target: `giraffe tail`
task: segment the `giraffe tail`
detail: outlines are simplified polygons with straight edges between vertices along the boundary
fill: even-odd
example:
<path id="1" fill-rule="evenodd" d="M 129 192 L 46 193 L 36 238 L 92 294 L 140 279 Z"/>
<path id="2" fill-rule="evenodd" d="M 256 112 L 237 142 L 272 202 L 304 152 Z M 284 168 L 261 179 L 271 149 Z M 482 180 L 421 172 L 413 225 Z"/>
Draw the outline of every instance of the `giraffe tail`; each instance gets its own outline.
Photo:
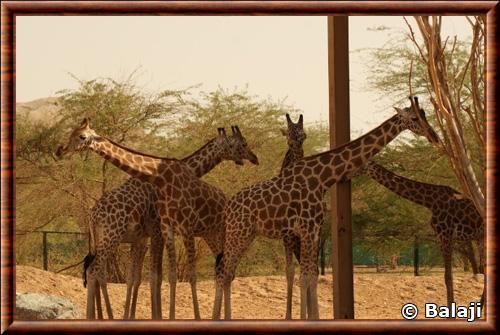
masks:
<path id="1" fill-rule="evenodd" d="M 94 215 L 91 215 L 88 223 L 89 225 L 89 252 L 85 257 L 83 261 L 83 271 L 82 275 L 83 281 L 83 286 L 86 287 L 87 283 L 87 270 L 94 260 L 96 256 L 96 241 L 97 235 L 96 226 L 94 223 L 96 219 L 95 219 Z"/>
<path id="2" fill-rule="evenodd" d="M 223 258 L 223 252 L 221 252 L 216 256 L 215 267 L 216 273 L 217 271 L 220 266 L 221 262 Z"/>
<path id="3" fill-rule="evenodd" d="M 88 268 L 92 263 L 95 257 L 95 254 L 91 254 L 90 251 L 85 257 L 83 263 L 83 275 L 82 273 L 83 281 L 83 286 L 86 287 L 87 283 L 87 270 Z"/>

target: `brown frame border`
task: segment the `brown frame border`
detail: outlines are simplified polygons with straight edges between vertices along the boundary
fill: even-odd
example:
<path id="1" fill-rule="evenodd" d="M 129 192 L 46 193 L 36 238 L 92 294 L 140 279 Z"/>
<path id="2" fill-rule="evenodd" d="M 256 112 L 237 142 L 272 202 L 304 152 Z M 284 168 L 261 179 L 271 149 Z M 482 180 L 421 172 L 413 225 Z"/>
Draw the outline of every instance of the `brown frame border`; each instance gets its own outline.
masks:
<path id="1" fill-rule="evenodd" d="M 166 1 L 132 1 L 128 2 L 106 1 L 77 1 L 73 2 L 55 1 L 6 1 L 1 4 L 2 30 L 1 53 L 1 99 L 1 252 L 1 332 L 17 333 L 44 332 L 76 333 L 91 332 L 122 333 L 147 331 L 157 333 L 220 332 L 300 332 L 349 331 L 362 333 L 371 332 L 413 332 L 420 331 L 479 332 L 498 333 L 496 297 L 497 287 L 497 253 L 498 249 L 496 220 L 497 212 L 495 193 L 497 189 L 497 166 L 498 146 L 496 134 L 498 104 L 496 98 L 499 94 L 498 81 L 498 1 L 326 1 Z M 106 321 L 97 322 L 77 321 L 13 321 L 14 280 L 15 272 L 13 254 L 15 214 L 14 184 L 15 172 L 14 152 L 15 148 L 15 15 L 51 15 L 61 15 L 299 15 L 397 15 L 436 14 L 459 15 L 484 14 L 487 18 L 487 90 L 486 94 L 487 110 L 487 221 L 487 269 L 488 277 L 487 294 L 488 300 L 487 321 L 480 321 L 472 324 L 444 321 L 354 320 L 305 322 L 301 321 L 201 321 L 197 322 L 183 321 Z"/>

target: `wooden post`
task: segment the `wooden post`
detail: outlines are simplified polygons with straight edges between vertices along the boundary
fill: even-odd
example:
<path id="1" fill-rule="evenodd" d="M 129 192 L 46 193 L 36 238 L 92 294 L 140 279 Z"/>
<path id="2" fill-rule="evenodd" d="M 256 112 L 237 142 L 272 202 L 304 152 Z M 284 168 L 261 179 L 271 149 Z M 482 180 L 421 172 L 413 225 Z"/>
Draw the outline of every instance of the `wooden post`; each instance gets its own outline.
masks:
<path id="1" fill-rule="evenodd" d="M 342 182 L 335 185 L 332 189 L 331 197 L 332 219 L 332 255 L 334 319 L 354 319 L 352 244 L 351 203 L 351 182 Z M 348 16 L 328 16 L 328 60 L 329 82 L 329 100 L 330 142 L 332 148 L 336 147 L 350 141 L 349 81 Z"/>
<path id="2" fill-rule="evenodd" d="M 47 236 L 47 232 L 43 232 L 43 268 L 46 272 L 48 269 L 48 245 Z"/>

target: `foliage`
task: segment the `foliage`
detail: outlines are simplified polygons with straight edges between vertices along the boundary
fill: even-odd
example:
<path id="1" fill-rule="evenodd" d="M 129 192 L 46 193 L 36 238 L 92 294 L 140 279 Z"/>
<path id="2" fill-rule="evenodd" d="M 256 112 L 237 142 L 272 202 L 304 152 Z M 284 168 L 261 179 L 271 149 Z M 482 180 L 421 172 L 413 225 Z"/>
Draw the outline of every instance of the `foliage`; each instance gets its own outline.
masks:
<path id="1" fill-rule="evenodd" d="M 369 87 L 381 93 L 381 95 L 403 100 L 411 93 L 425 97 L 422 102 L 430 101 L 430 104 L 423 104 L 425 110 L 432 115 L 431 120 L 435 129 L 440 133 L 441 140 L 437 147 L 449 159 L 449 163 L 457 178 L 461 192 L 473 200 L 479 212 L 484 216 L 485 211 L 484 200 L 485 182 L 484 178 L 485 164 L 485 85 L 484 68 L 485 52 L 484 17 L 467 17 L 471 30 L 472 40 L 462 41 L 455 37 L 446 37 L 441 34 L 442 16 L 415 16 L 420 35 L 414 32 L 412 26 L 408 23 L 408 33 L 395 35 L 383 48 L 374 49 L 369 51 L 371 71 L 367 80 Z"/>
<path id="2" fill-rule="evenodd" d="M 93 127 L 97 132 L 125 145 L 143 152 L 163 156 L 181 158 L 190 154 L 216 135 L 216 128 L 238 125 L 261 163 L 258 167 L 248 163 L 241 167 L 229 162 L 222 163 L 202 179 L 220 188 L 229 197 L 242 188 L 272 177 L 278 173 L 287 147 L 279 129 L 285 126 L 285 114 L 290 113 L 295 120 L 300 111 L 282 101 L 250 95 L 247 89 L 227 90 L 223 88 L 194 95 L 190 89 L 147 94 L 135 85 L 133 74 L 124 81 L 102 78 L 85 81 L 75 78 L 80 85 L 77 89 L 60 91 L 56 102 L 59 112 L 56 117 L 45 122 L 36 121 L 27 114 L 18 113 L 16 125 L 16 172 L 17 228 L 16 257 L 17 263 L 40 265 L 41 235 L 24 233 L 43 229 L 81 231 L 86 233 L 88 212 L 103 193 L 121 184 L 128 176 L 90 152 L 57 162 L 51 156 L 66 134 L 86 116 L 91 118 Z M 353 180 L 353 243 L 366 255 L 383 263 L 395 254 L 407 253 L 412 247 L 416 236 L 424 244 L 433 244 L 434 238 L 428 222 L 429 214 L 427 210 L 397 196 L 364 176 Z M 407 97 L 410 71 L 415 94 L 422 95 L 429 91 L 429 80 L 426 65 L 414 49 L 409 46 L 407 36 L 396 36 L 384 48 L 370 51 L 371 73 L 368 77 L 368 85 L 383 95 L 394 98 L 395 104 Z M 463 184 L 458 181 L 448 158 L 421 139 L 395 142 L 376 157 L 377 162 L 397 173 L 419 181 L 448 185 L 463 191 Z M 257 238 L 245 254 L 238 269 L 238 275 L 257 275 L 282 274 L 285 268 L 282 241 Z M 463 110 L 457 114 L 463 127 L 463 137 L 468 149 L 472 168 L 480 185 L 484 185 L 484 151 L 478 136 L 479 128 L 466 122 L 470 117 Z M 82 259 L 87 251 L 86 243 L 67 241 L 62 236 L 52 236 L 49 241 L 52 247 L 51 270 L 56 270 Z M 443 53 L 450 78 L 458 78 L 469 57 L 470 42 L 456 41 L 452 52 L 445 48 Z M 310 124 L 306 128 L 305 155 L 311 155 L 329 148 L 327 125 Z M 200 279 L 213 278 L 214 258 L 204 243 L 198 242 L 197 269 Z M 464 86 L 452 82 L 451 87 L 459 89 L 464 103 L 473 98 L 468 89 L 472 84 L 472 77 L 464 76 Z M 330 217 L 326 215 L 322 233 L 328 260 L 330 248 Z M 177 240 L 179 280 L 183 278 L 185 264 L 182 243 Z M 116 262 L 122 270 L 128 261 L 128 246 L 120 246 Z M 437 264 L 434 249 L 429 252 L 428 264 Z M 429 120 L 436 126 L 440 120 L 434 114 Z M 146 258 L 143 279 L 147 276 L 149 263 Z M 433 107 L 420 99 L 424 109 L 429 110 Z M 67 271 L 79 276 L 79 267 Z M 330 207 L 329 195 L 324 202 Z"/>
<path id="3" fill-rule="evenodd" d="M 278 128 L 285 126 L 284 114 L 289 113 L 296 119 L 298 111 L 282 102 L 251 96 L 245 89 L 229 91 L 220 88 L 213 92 L 202 92 L 200 96 L 193 97 L 189 89 L 178 91 L 166 91 L 155 94 L 146 94 L 133 84 L 133 75 L 121 83 L 111 79 L 78 80 L 78 89 L 61 91 L 55 103 L 59 109 L 56 118 L 39 122 L 29 117 L 29 113 L 19 113 L 17 119 L 17 167 L 16 171 L 17 223 L 18 238 L 17 249 L 18 263 L 41 266 L 41 234 L 28 234 L 40 230 L 75 231 L 87 232 L 87 218 L 89 211 L 102 194 L 123 182 L 129 176 L 106 163 L 97 155 L 86 152 L 61 161 L 54 161 L 52 154 L 71 129 L 85 117 L 91 117 L 92 126 L 97 132 L 140 151 L 164 156 L 181 158 L 193 152 L 215 135 L 217 127 L 237 124 L 260 159 L 259 167 L 248 164 L 242 167 L 226 162 L 204 177 L 207 181 L 219 187 L 229 196 L 241 188 L 278 174 L 282 162 L 275 157 L 283 157 L 287 146 Z M 77 263 L 87 252 L 87 243 L 75 245 L 72 253 L 62 246 L 64 239 L 61 235 L 49 235 L 49 269 L 54 271 L 73 263 Z M 275 241 L 257 240 L 257 245 L 246 259 L 267 262 L 275 272 L 282 257 Z M 306 152 L 313 153 L 326 139 L 325 128 L 314 126 L 308 129 L 308 140 Z M 202 247 L 197 254 L 202 279 L 208 277 L 213 271 L 213 257 L 206 248 Z M 123 271 L 128 261 L 128 246 L 121 246 L 115 261 Z M 183 277 L 185 261 L 182 245 L 178 240 L 179 279 Z M 255 273 L 255 266 L 242 267 L 242 273 Z M 79 275 L 80 267 L 67 270 L 70 274 Z"/>

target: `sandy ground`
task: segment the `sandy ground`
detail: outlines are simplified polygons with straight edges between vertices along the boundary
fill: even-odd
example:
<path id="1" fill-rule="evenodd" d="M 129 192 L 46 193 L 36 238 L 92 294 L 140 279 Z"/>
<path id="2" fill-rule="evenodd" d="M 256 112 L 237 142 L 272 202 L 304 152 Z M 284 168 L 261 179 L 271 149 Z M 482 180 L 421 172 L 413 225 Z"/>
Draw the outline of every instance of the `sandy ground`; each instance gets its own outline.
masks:
<path id="1" fill-rule="evenodd" d="M 415 277 L 410 273 L 374 273 L 356 270 L 354 276 L 355 304 L 355 318 L 360 319 L 401 319 L 400 311 L 403 304 L 410 302 L 422 309 L 427 301 L 443 305 L 446 301 L 444 280 L 442 271 L 423 276 Z M 284 276 L 267 276 L 236 278 L 232 283 L 233 319 L 283 319 L 285 314 L 286 284 Z M 31 267 L 16 266 L 16 289 L 17 293 L 30 292 L 42 292 L 67 298 L 75 304 L 81 315 L 85 315 L 86 293 L 80 278 L 56 274 Z M 470 273 L 454 272 L 455 299 L 458 305 L 468 305 L 473 301 L 479 301 L 483 287 L 483 276 L 479 275 L 478 280 L 474 279 Z M 318 291 L 320 314 L 321 319 L 332 319 L 332 274 L 319 277 Z M 178 283 L 176 315 L 178 319 L 193 319 L 190 289 L 189 283 Z M 213 304 L 214 281 L 198 281 L 198 295 L 202 318 L 210 319 Z M 126 288 L 125 284 L 109 284 L 108 287 L 115 317 L 122 317 Z M 150 319 L 149 282 L 144 281 L 140 288 L 136 315 L 138 319 Z M 162 306 L 164 318 L 168 317 L 168 283 L 164 282 L 162 288 Z M 296 274 L 293 311 L 294 318 L 299 318 L 299 288 Z"/>

